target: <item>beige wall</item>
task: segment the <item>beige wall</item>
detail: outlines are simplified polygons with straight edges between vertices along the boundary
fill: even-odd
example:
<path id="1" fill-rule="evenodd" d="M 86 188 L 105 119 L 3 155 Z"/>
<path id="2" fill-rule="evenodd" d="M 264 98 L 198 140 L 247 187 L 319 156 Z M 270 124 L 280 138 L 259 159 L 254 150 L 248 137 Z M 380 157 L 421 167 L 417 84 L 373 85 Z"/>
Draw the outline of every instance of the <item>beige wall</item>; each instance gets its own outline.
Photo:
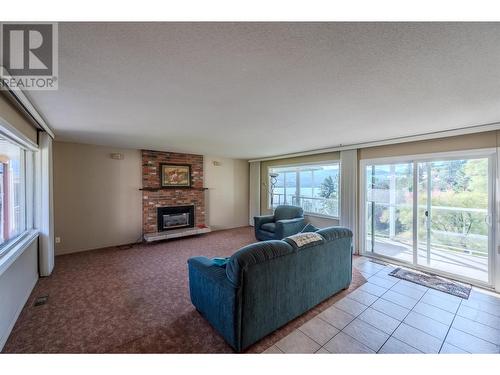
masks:
<path id="1" fill-rule="evenodd" d="M 117 149 L 109 147 L 60 142 L 54 142 L 54 182 L 55 236 L 61 238 L 61 242 L 56 245 L 56 254 L 61 254 L 137 242 L 142 238 L 142 210 L 141 193 L 139 189 L 142 185 L 142 163 L 140 151 L 131 149 Z M 248 225 L 248 165 L 247 161 L 204 156 L 204 175 L 208 198 L 207 206 L 210 224 L 214 230 Z M 121 153 L 125 156 L 123 160 L 110 159 L 110 153 Z M 214 159 L 219 162 L 221 166 L 213 166 Z"/>
<path id="2" fill-rule="evenodd" d="M 232 159 L 204 156 L 204 169 L 205 185 L 208 189 L 206 207 L 208 211 L 208 222 L 213 230 L 226 229 L 248 225 L 249 179 L 249 166 L 247 161 L 238 159 Z M 214 161 L 219 163 L 218 167 L 214 165 Z"/>
<path id="3" fill-rule="evenodd" d="M 54 210 L 55 236 L 61 238 L 61 242 L 56 245 L 56 254 L 61 254 L 135 242 L 141 239 L 142 232 L 142 210 L 141 193 L 138 189 L 142 186 L 141 163 L 141 155 L 139 150 L 123 149 L 72 143 L 54 142 Z M 110 158 L 110 153 L 123 153 L 123 160 L 115 160 Z"/>
<path id="4" fill-rule="evenodd" d="M 38 279 L 37 256 L 38 242 L 36 238 L 9 267 L 4 273 L 0 274 L 0 312 L 0 352 L 4 345 L 21 311 Z"/>
<path id="5" fill-rule="evenodd" d="M 5 97 L 5 94 L 0 93 L 0 117 L 7 121 L 10 125 L 14 127 L 28 138 L 35 143 L 37 143 L 37 130 L 32 123 L 28 121 L 24 115 L 19 112 L 19 111 L 9 99 Z"/>

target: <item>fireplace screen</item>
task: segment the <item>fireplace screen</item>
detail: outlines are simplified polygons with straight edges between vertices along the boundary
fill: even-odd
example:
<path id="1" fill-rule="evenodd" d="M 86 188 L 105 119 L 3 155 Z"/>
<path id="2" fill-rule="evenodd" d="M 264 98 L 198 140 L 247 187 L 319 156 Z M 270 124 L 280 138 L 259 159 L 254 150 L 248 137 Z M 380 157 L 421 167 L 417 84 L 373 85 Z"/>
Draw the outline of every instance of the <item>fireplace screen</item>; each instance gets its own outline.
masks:
<path id="1" fill-rule="evenodd" d="M 171 214 L 163 215 L 163 227 L 164 229 L 175 228 L 184 227 L 189 225 L 189 213 L 182 213 L 180 214 Z"/>
<path id="2" fill-rule="evenodd" d="M 194 205 L 187 205 L 185 206 L 175 206 L 159 207 L 157 210 L 158 232 L 175 229 L 182 228 L 194 227 L 194 216 L 195 212 Z"/>

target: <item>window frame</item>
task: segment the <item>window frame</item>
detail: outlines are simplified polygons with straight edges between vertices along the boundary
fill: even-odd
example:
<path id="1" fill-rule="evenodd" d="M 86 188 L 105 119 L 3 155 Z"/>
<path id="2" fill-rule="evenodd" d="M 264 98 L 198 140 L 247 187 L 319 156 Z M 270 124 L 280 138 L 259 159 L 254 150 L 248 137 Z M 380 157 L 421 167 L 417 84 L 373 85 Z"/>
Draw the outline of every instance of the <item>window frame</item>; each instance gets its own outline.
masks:
<path id="1" fill-rule="evenodd" d="M 339 176 L 338 183 L 338 196 L 337 200 L 338 214 L 337 216 L 330 215 L 307 211 L 304 210 L 304 214 L 307 216 L 311 216 L 316 217 L 336 220 L 340 220 L 341 213 L 340 212 L 340 208 L 342 191 L 341 184 L 342 176 L 341 159 L 337 159 L 329 160 L 331 159 L 323 161 L 305 162 L 274 165 L 267 167 L 267 185 L 269 191 L 270 182 L 270 174 L 272 169 L 283 168 L 301 167 L 316 166 L 331 165 L 335 164 L 338 165 Z M 270 195 L 268 190 L 266 193 L 267 207 L 270 210 L 274 210 L 270 203 Z"/>
<path id="2" fill-rule="evenodd" d="M 21 149 L 21 159 L 23 163 L 24 195 L 24 213 L 25 229 L 15 237 L 9 240 L 4 243 L 0 244 L 0 269 L 4 268 L 3 266 L 13 254 L 18 252 L 20 248 L 25 248 L 25 242 L 31 243 L 38 233 L 35 229 L 35 223 L 36 199 L 35 194 L 36 190 L 35 183 L 35 172 L 36 168 L 35 157 L 38 150 L 38 146 L 16 129 L 0 117 L 0 136 L 7 141 Z"/>

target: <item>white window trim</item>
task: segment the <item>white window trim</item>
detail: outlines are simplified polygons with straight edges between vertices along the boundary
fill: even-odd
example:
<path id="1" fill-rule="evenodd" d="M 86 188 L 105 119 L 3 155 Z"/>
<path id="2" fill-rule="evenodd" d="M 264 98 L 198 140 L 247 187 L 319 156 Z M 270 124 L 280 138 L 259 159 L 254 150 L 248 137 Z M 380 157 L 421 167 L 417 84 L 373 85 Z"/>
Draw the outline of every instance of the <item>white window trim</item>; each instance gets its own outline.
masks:
<path id="1" fill-rule="evenodd" d="M 0 275 L 2 275 L 9 267 L 32 243 L 38 239 L 39 233 L 37 229 L 32 229 L 24 232 L 15 239 L 5 250 L 2 257 L 0 259 Z"/>
<path id="2" fill-rule="evenodd" d="M 306 211 L 304 211 L 304 216 L 309 216 L 330 219 L 340 221 L 340 205 L 342 192 L 341 189 L 341 178 L 342 180 L 341 171 L 341 159 L 335 159 L 331 160 L 319 161 L 309 162 L 295 163 L 267 166 L 267 179 L 269 184 L 269 174 L 271 169 L 278 168 L 284 168 L 301 167 L 319 165 L 325 165 L 338 164 L 339 174 L 339 186 L 338 205 L 338 209 L 339 215 L 335 216 Z M 266 192 L 267 209 L 272 210 L 274 209 L 270 205 L 269 192 Z"/>
<path id="3" fill-rule="evenodd" d="M 6 138 L 10 141 L 25 149 L 32 151 L 38 151 L 38 145 L 28 138 L 21 132 L 16 128 L 14 127 L 2 117 L 0 115 L 0 134 Z"/>
<path id="4" fill-rule="evenodd" d="M 476 149 L 457 151 L 441 152 L 398 156 L 367 159 L 360 160 L 360 167 L 359 174 L 360 180 L 359 184 L 360 188 L 359 201 L 359 218 L 358 222 L 359 228 L 358 234 L 359 254 L 365 256 L 383 259 L 395 264 L 407 266 L 424 271 L 428 271 L 458 280 L 482 287 L 500 289 L 497 279 L 499 271 L 495 265 L 499 256 L 496 246 L 497 230 L 497 209 L 498 205 L 497 201 L 496 188 L 497 181 L 500 177 L 497 174 L 496 158 L 497 148 L 484 148 L 482 149 Z M 366 245 L 365 238 L 366 230 L 365 223 L 366 181 L 365 170 L 367 165 L 383 165 L 393 163 L 408 163 L 453 160 L 459 158 L 476 158 L 481 158 L 488 157 L 490 161 L 489 172 L 491 177 L 489 183 L 489 209 L 492 223 L 489 249 L 488 266 L 489 279 L 487 283 L 477 280 L 439 270 L 429 268 L 416 264 L 400 261 L 380 255 L 375 255 L 365 249 Z"/>
<path id="5" fill-rule="evenodd" d="M 28 158 L 25 157 L 25 194 L 26 198 L 25 203 L 26 230 L 14 238 L 0 250 L 0 276 L 11 265 L 38 236 L 38 230 L 34 228 L 35 202 L 34 198 L 35 190 L 35 169 L 34 158 L 28 162 Z M 23 149 L 26 157 L 26 152 L 37 152 L 39 147 L 18 130 L 0 116 L 0 135 L 12 143 Z M 30 170 L 28 174 L 28 166 Z"/>

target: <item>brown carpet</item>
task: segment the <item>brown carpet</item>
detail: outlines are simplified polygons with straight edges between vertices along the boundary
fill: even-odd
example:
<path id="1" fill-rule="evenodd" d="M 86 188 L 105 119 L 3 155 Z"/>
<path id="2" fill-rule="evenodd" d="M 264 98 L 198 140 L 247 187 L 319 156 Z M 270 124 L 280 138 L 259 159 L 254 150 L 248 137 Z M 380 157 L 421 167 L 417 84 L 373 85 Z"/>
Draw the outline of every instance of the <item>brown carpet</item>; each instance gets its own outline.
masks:
<path id="1" fill-rule="evenodd" d="M 38 281 L 3 350 L 6 353 L 232 353 L 233 351 L 192 306 L 189 297 L 186 259 L 193 256 L 228 256 L 242 246 L 255 241 L 251 226 L 211 233 L 206 235 L 158 243 L 104 249 L 66 255 L 56 257 L 56 266 L 52 275 Z M 246 351 L 254 354 L 261 352 L 348 293 L 364 283 L 365 279 L 355 270 L 351 287 L 326 301 L 268 336 Z M 34 307 L 34 299 L 49 294 L 48 304 Z"/>

